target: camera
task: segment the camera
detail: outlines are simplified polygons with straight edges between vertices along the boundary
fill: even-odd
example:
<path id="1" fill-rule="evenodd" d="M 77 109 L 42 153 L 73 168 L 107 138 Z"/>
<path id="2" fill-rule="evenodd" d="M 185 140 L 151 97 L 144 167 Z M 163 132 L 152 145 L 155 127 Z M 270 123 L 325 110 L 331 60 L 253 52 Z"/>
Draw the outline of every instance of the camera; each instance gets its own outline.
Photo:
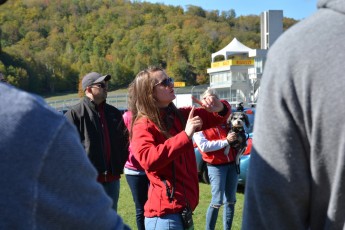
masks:
<path id="1" fill-rule="evenodd" d="M 192 215 L 193 215 L 192 211 L 189 207 L 185 207 L 182 212 L 181 214 L 183 225 L 185 230 L 192 230 L 194 229 L 194 225 Z"/>

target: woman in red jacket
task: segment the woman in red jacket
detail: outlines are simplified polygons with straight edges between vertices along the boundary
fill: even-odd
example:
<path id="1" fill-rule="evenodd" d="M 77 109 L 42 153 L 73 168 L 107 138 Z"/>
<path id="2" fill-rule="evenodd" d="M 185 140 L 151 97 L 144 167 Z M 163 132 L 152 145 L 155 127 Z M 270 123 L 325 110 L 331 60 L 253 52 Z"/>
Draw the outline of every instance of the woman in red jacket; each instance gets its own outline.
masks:
<path id="1" fill-rule="evenodd" d="M 176 108 L 172 102 L 175 98 L 173 80 L 169 78 L 163 69 L 156 67 L 151 67 L 138 73 L 136 77 L 129 87 L 129 108 L 132 112 L 131 143 L 133 154 L 145 170 L 150 182 L 148 194 L 148 200 L 145 205 L 145 229 L 192 229 L 191 212 L 198 206 L 199 192 L 196 162 L 192 140 L 193 132 L 216 126 L 225 121 L 229 115 L 231 110 L 230 105 L 225 101 L 220 101 L 215 95 L 210 95 L 201 101 L 202 108 Z"/>

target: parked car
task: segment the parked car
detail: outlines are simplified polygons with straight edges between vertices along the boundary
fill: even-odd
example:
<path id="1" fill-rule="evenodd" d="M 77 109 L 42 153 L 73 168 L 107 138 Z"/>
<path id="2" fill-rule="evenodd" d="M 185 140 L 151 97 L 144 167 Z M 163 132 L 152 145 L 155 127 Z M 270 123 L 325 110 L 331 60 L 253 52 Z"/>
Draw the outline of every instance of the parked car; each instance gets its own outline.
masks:
<path id="1" fill-rule="evenodd" d="M 250 154 L 252 146 L 252 141 L 254 122 L 255 112 L 255 108 L 245 108 L 244 110 L 246 113 L 250 122 L 250 126 L 249 127 L 245 127 L 245 130 L 249 137 L 247 140 L 247 146 L 245 151 L 240 159 L 240 173 L 238 183 L 241 186 L 245 186 L 247 173 L 250 160 Z M 198 171 L 199 181 L 203 183 L 209 184 L 209 179 L 208 174 L 207 165 L 205 161 L 203 161 L 202 156 L 198 148 L 194 148 L 196 158 L 197 166 Z M 237 110 L 233 110 L 233 112 L 235 111 Z"/>

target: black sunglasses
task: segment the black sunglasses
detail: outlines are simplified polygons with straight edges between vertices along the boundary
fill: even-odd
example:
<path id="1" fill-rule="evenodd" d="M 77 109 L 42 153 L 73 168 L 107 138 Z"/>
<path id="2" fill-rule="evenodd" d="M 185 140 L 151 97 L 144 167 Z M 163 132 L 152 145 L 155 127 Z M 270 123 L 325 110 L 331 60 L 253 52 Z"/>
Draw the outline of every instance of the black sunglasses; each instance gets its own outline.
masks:
<path id="1" fill-rule="evenodd" d="M 100 88 L 106 88 L 107 87 L 105 83 L 95 83 L 97 84 L 92 84 L 91 87 L 94 86 L 98 86 Z"/>
<path id="2" fill-rule="evenodd" d="M 169 78 L 166 78 L 163 80 L 155 84 L 154 87 L 161 84 L 162 85 L 166 87 L 169 86 L 174 83 L 174 81 L 171 77 L 167 77 Z"/>

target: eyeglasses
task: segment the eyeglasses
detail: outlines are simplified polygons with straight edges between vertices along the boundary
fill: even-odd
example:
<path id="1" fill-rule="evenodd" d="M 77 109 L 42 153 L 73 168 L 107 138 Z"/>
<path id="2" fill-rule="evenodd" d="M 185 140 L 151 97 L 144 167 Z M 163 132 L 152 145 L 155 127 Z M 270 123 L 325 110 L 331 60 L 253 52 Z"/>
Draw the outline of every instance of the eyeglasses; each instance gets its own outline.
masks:
<path id="1" fill-rule="evenodd" d="M 98 86 L 98 88 L 105 88 L 108 86 L 104 83 L 96 83 L 98 84 L 94 84 L 90 85 L 90 87 L 94 86 Z"/>
<path id="2" fill-rule="evenodd" d="M 167 77 L 169 78 L 166 78 L 163 80 L 155 84 L 154 87 L 161 84 L 162 85 L 165 87 L 169 86 L 174 83 L 174 81 L 171 77 Z"/>

